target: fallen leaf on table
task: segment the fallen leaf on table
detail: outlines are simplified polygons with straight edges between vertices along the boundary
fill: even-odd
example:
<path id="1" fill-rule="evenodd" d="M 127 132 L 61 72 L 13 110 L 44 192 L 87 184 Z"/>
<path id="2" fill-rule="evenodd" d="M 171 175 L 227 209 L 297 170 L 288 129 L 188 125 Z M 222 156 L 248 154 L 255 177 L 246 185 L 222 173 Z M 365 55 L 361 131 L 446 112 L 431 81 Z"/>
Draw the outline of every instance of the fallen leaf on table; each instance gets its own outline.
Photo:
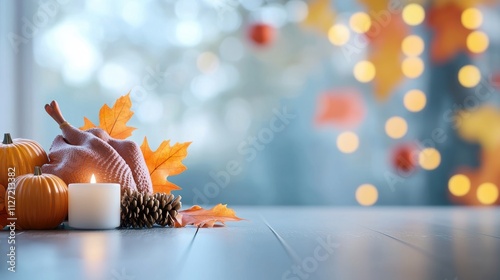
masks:
<path id="1" fill-rule="evenodd" d="M 228 221 L 239 221 L 244 219 L 237 217 L 235 211 L 222 204 L 218 204 L 211 209 L 205 209 L 197 205 L 194 206 L 186 210 L 179 211 L 179 212 L 176 218 L 175 227 L 184 227 L 187 225 L 193 225 L 197 227 L 213 227 L 218 222 L 224 225 Z"/>
<path id="2" fill-rule="evenodd" d="M 117 99 L 113 107 L 110 107 L 106 104 L 101 107 L 99 114 L 99 127 L 108 133 L 112 138 L 119 139 L 125 139 L 132 135 L 132 132 L 137 128 L 130 127 L 125 124 L 130 120 L 134 113 L 131 110 L 132 103 L 130 99 L 130 93 Z M 84 126 L 80 127 L 81 130 L 86 130 L 91 128 L 98 127 L 94 124 L 88 118 L 84 117 Z"/>
<path id="3" fill-rule="evenodd" d="M 145 137 L 141 147 L 142 152 L 152 180 L 154 193 L 161 192 L 170 194 L 172 190 L 180 190 L 181 188 L 175 184 L 168 181 L 166 177 L 180 174 L 188 168 L 181 162 L 187 155 L 187 149 L 192 142 L 178 143 L 171 147 L 169 140 L 162 142 L 156 151 L 152 151 L 146 137 Z"/>

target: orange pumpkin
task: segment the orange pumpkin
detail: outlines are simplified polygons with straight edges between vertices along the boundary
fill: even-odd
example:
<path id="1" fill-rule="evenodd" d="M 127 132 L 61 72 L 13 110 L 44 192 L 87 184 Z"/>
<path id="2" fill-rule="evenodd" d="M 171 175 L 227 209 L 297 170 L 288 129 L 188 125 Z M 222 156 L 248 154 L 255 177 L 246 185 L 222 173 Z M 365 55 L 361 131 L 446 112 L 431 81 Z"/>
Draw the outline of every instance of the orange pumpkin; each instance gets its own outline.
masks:
<path id="1" fill-rule="evenodd" d="M 67 215 L 68 211 L 68 188 L 65 182 L 57 176 L 50 174 L 42 174 L 40 167 L 36 166 L 34 174 L 21 175 L 16 179 L 15 192 L 15 197 L 16 205 L 15 209 L 16 223 L 16 228 L 21 229 L 53 229 L 62 223 Z"/>
<path id="2" fill-rule="evenodd" d="M 48 158 L 46 153 L 38 143 L 34 141 L 26 139 L 12 139 L 10 133 L 5 133 L 3 141 L 0 145 L 0 184 L 4 186 L 8 185 L 9 172 L 15 176 L 19 176 L 33 172 L 33 168 L 36 166 L 40 166 L 48 162 Z"/>
<path id="3" fill-rule="evenodd" d="M 0 183 L 0 230 L 4 228 L 5 225 L 7 225 L 7 211 L 6 213 L 7 207 L 7 199 L 5 198 L 6 192 L 6 188 L 2 185 Z"/>

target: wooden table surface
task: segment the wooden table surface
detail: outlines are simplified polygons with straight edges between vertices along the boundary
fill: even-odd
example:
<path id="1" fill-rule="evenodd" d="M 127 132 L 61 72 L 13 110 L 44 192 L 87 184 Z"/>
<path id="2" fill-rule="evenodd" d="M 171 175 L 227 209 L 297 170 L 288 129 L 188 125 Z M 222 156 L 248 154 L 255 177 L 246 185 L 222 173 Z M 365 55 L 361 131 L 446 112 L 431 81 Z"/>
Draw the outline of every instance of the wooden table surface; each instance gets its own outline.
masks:
<path id="1" fill-rule="evenodd" d="M 0 233 L 1 262 L 0 279 L 114 279 L 118 280 L 169 279 L 394 279 L 446 279 L 450 280 L 475 279 L 500 279 L 500 208 L 315 208 L 287 207 L 236 207 L 238 215 L 248 221 L 229 223 L 227 227 L 204 229 L 188 228 L 161 228 L 134 230 L 84 231 L 64 229 L 49 231 L 32 231 L 18 232 L 16 236 L 16 273 L 7 271 L 7 245 L 9 233 L 6 229 Z"/>

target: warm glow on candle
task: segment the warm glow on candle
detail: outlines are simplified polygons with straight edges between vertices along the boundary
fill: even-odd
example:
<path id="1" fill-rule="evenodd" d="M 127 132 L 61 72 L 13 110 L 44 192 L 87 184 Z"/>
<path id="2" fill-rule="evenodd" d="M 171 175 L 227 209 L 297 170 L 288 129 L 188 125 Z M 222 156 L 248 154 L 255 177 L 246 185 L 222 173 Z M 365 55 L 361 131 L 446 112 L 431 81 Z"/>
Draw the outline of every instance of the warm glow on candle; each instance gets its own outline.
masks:
<path id="1" fill-rule="evenodd" d="M 91 178 L 90 183 L 96 183 L 96 179 L 94 174 L 92 174 Z"/>

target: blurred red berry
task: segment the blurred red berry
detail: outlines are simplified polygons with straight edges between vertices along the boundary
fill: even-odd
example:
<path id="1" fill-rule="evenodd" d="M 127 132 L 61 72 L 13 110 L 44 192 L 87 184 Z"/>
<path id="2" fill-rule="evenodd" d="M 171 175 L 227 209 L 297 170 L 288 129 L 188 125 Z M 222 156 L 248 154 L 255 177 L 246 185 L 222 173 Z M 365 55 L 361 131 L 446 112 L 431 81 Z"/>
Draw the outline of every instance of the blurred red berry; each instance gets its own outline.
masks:
<path id="1" fill-rule="evenodd" d="M 413 171 L 416 165 L 416 158 L 415 147 L 410 144 L 407 144 L 396 147 L 393 152 L 393 159 L 392 159 L 394 167 L 398 170 L 407 173 Z"/>
<path id="2" fill-rule="evenodd" d="M 265 46 L 270 44 L 274 40 L 275 34 L 275 28 L 267 24 L 261 23 L 255 23 L 250 26 L 249 30 L 249 34 L 248 34 L 251 41 L 260 46 Z"/>

